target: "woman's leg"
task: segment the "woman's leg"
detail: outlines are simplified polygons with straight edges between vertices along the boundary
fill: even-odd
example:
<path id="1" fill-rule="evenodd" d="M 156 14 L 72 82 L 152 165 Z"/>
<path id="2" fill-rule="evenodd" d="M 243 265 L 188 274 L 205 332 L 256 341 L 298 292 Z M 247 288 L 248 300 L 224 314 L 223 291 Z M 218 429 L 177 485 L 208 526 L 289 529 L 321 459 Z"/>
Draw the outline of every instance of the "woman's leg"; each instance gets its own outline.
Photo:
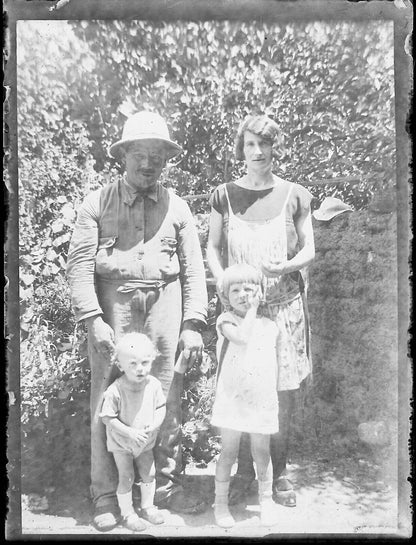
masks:
<path id="1" fill-rule="evenodd" d="M 299 390 L 291 390 L 287 391 L 278 391 L 279 411 L 279 432 L 271 436 L 270 443 L 270 451 L 273 470 L 273 486 L 274 498 L 276 502 L 288 506 L 296 506 L 296 496 L 292 486 L 288 480 L 283 478 L 286 467 L 289 449 L 290 427 L 296 403 L 296 398 Z"/>
<path id="2" fill-rule="evenodd" d="M 125 525 L 132 531 L 139 531 L 144 530 L 145 526 L 134 511 L 132 497 L 132 488 L 134 481 L 134 472 L 133 457 L 130 453 L 124 452 L 114 452 L 113 454 L 119 477 L 117 489 L 117 497 L 120 509 L 121 515 L 123 517 Z"/>
<path id="3" fill-rule="evenodd" d="M 276 515 L 272 498 L 272 468 L 270 460 L 270 436 L 262 434 L 250 434 L 252 455 L 256 465 L 258 481 L 259 491 L 260 517 L 261 523 L 265 525 L 273 525 L 276 520 Z"/>
<path id="4" fill-rule="evenodd" d="M 251 453 L 250 440 L 250 435 L 247 433 L 242 433 L 240 443 L 238 455 L 238 464 L 237 471 L 232 481 L 230 495 L 230 505 L 236 504 L 245 498 L 250 487 L 255 478 L 255 472 Z"/>
<path id="5" fill-rule="evenodd" d="M 250 434 L 251 444 L 251 451 L 257 470 L 257 477 L 259 481 L 272 480 L 272 469 L 270 461 L 270 437 L 269 435 L 253 433 L 254 434 Z"/>
<path id="6" fill-rule="evenodd" d="M 216 466 L 215 489 L 215 493 L 214 514 L 217 525 L 225 528 L 233 526 L 235 522 L 228 509 L 228 495 L 230 478 L 232 466 L 236 459 L 238 452 L 241 433 L 237 431 L 223 428 L 221 431 L 221 452 Z"/>
<path id="7" fill-rule="evenodd" d="M 141 502 L 141 516 L 153 524 L 161 524 L 164 522 L 164 518 L 154 505 L 154 499 L 156 486 L 155 477 L 155 465 L 154 461 L 153 450 L 151 449 L 144 452 L 134 459 L 135 464 L 142 481 L 140 484 Z"/>

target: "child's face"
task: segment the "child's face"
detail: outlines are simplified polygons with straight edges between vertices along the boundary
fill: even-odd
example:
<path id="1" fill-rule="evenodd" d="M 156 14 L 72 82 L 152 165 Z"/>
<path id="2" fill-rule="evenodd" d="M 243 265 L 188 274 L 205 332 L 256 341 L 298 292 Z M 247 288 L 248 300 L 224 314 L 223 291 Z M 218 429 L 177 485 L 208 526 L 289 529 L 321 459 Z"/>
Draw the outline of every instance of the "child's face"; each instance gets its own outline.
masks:
<path id="1" fill-rule="evenodd" d="M 238 315 L 244 316 L 250 308 L 255 297 L 257 297 L 259 293 L 259 289 L 258 285 L 252 283 L 246 282 L 231 284 L 228 298 L 231 306 Z"/>
<path id="2" fill-rule="evenodd" d="M 122 347 L 117 354 L 117 363 L 120 369 L 125 375 L 128 381 L 137 384 L 142 383 L 150 373 L 151 367 L 153 360 L 153 354 L 149 351 L 143 350 L 139 351 L 131 347 Z"/>

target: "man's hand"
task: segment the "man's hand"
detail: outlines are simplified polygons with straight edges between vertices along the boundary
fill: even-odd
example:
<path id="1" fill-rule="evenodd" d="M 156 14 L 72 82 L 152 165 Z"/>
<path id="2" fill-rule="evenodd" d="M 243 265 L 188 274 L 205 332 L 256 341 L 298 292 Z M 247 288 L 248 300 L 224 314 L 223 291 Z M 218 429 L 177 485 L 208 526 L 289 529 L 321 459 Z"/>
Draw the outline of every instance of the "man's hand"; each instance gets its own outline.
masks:
<path id="1" fill-rule="evenodd" d="M 192 367 L 192 366 L 196 360 L 202 357 L 203 344 L 202 337 L 200 333 L 191 329 L 185 328 L 180 334 L 179 341 L 179 348 L 183 353 L 184 359 L 188 361 L 188 368 Z"/>
<path id="2" fill-rule="evenodd" d="M 114 332 L 110 325 L 105 322 L 104 321 L 101 316 L 94 316 L 86 320 L 88 329 L 91 336 L 93 347 L 106 358 L 110 358 L 114 349 Z"/>

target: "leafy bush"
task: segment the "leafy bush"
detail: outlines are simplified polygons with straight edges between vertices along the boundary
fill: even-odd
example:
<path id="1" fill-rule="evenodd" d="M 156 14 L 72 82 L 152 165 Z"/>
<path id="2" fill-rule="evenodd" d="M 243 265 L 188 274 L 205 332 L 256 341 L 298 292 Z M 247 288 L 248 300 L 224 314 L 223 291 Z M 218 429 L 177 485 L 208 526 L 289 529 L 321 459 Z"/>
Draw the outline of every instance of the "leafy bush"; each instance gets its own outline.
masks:
<path id="1" fill-rule="evenodd" d="M 254 108 L 268 113 L 279 122 L 284 138 L 276 173 L 298 183 L 342 176 L 357 176 L 361 181 L 359 185 L 317 186 L 311 190 L 318 199 L 330 193 L 340 197 L 358 209 L 366 207 L 376 187 L 394 186 L 393 46 L 390 25 L 379 23 L 319 23 L 276 25 L 222 21 L 191 22 L 83 21 L 18 21 L 18 70 L 20 286 L 21 308 L 22 462 L 24 487 L 31 489 L 56 483 L 88 482 L 89 422 L 88 400 L 89 378 L 83 326 L 75 327 L 64 271 L 69 242 L 79 204 L 88 192 L 120 176 L 121 168 L 105 154 L 107 147 L 119 136 L 128 111 L 146 108 L 159 111 L 168 120 L 173 138 L 185 149 L 178 162 L 167 166 L 161 181 L 183 196 L 210 192 L 221 182 L 237 178 L 243 171 L 243 165 L 233 161 L 233 140 L 238 121 Z M 185 460 L 206 463 L 218 451 L 218 439 L 209 425 L 215 370 L 215 328 L 216 298 L 210 288 L 210 324 L 205 336 L 204 366 L 187 374 L 183 401 Z M 201 245 L 205 250 L 208 233 L 208 201 L 202 199 L 189 202 L 197 223 Z"/>

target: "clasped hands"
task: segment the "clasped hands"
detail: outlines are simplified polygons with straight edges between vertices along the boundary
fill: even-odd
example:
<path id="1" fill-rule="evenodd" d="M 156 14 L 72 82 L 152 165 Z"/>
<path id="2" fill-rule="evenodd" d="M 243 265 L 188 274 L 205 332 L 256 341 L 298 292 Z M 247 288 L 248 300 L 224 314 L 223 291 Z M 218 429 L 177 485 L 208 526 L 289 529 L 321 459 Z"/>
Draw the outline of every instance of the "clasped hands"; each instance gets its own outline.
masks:
<path id="1" fill-rule="evenodd" d="M 273 260 L 263 261 L 261 268 L 262 272 L 266 277 L 270 277 L 272 278 L 280 276 L 287 273 L 287 261 Z"/>
<path id="2" fill-rule="evenodd" d="M 125 433 L 127 437 L 137 444 L 138 447 L 142 447 L 146 445 L 150 434 L 152 430 L 148 425 L 141 429 L 137 429 L 132 427 L 126 427 Z"/>

